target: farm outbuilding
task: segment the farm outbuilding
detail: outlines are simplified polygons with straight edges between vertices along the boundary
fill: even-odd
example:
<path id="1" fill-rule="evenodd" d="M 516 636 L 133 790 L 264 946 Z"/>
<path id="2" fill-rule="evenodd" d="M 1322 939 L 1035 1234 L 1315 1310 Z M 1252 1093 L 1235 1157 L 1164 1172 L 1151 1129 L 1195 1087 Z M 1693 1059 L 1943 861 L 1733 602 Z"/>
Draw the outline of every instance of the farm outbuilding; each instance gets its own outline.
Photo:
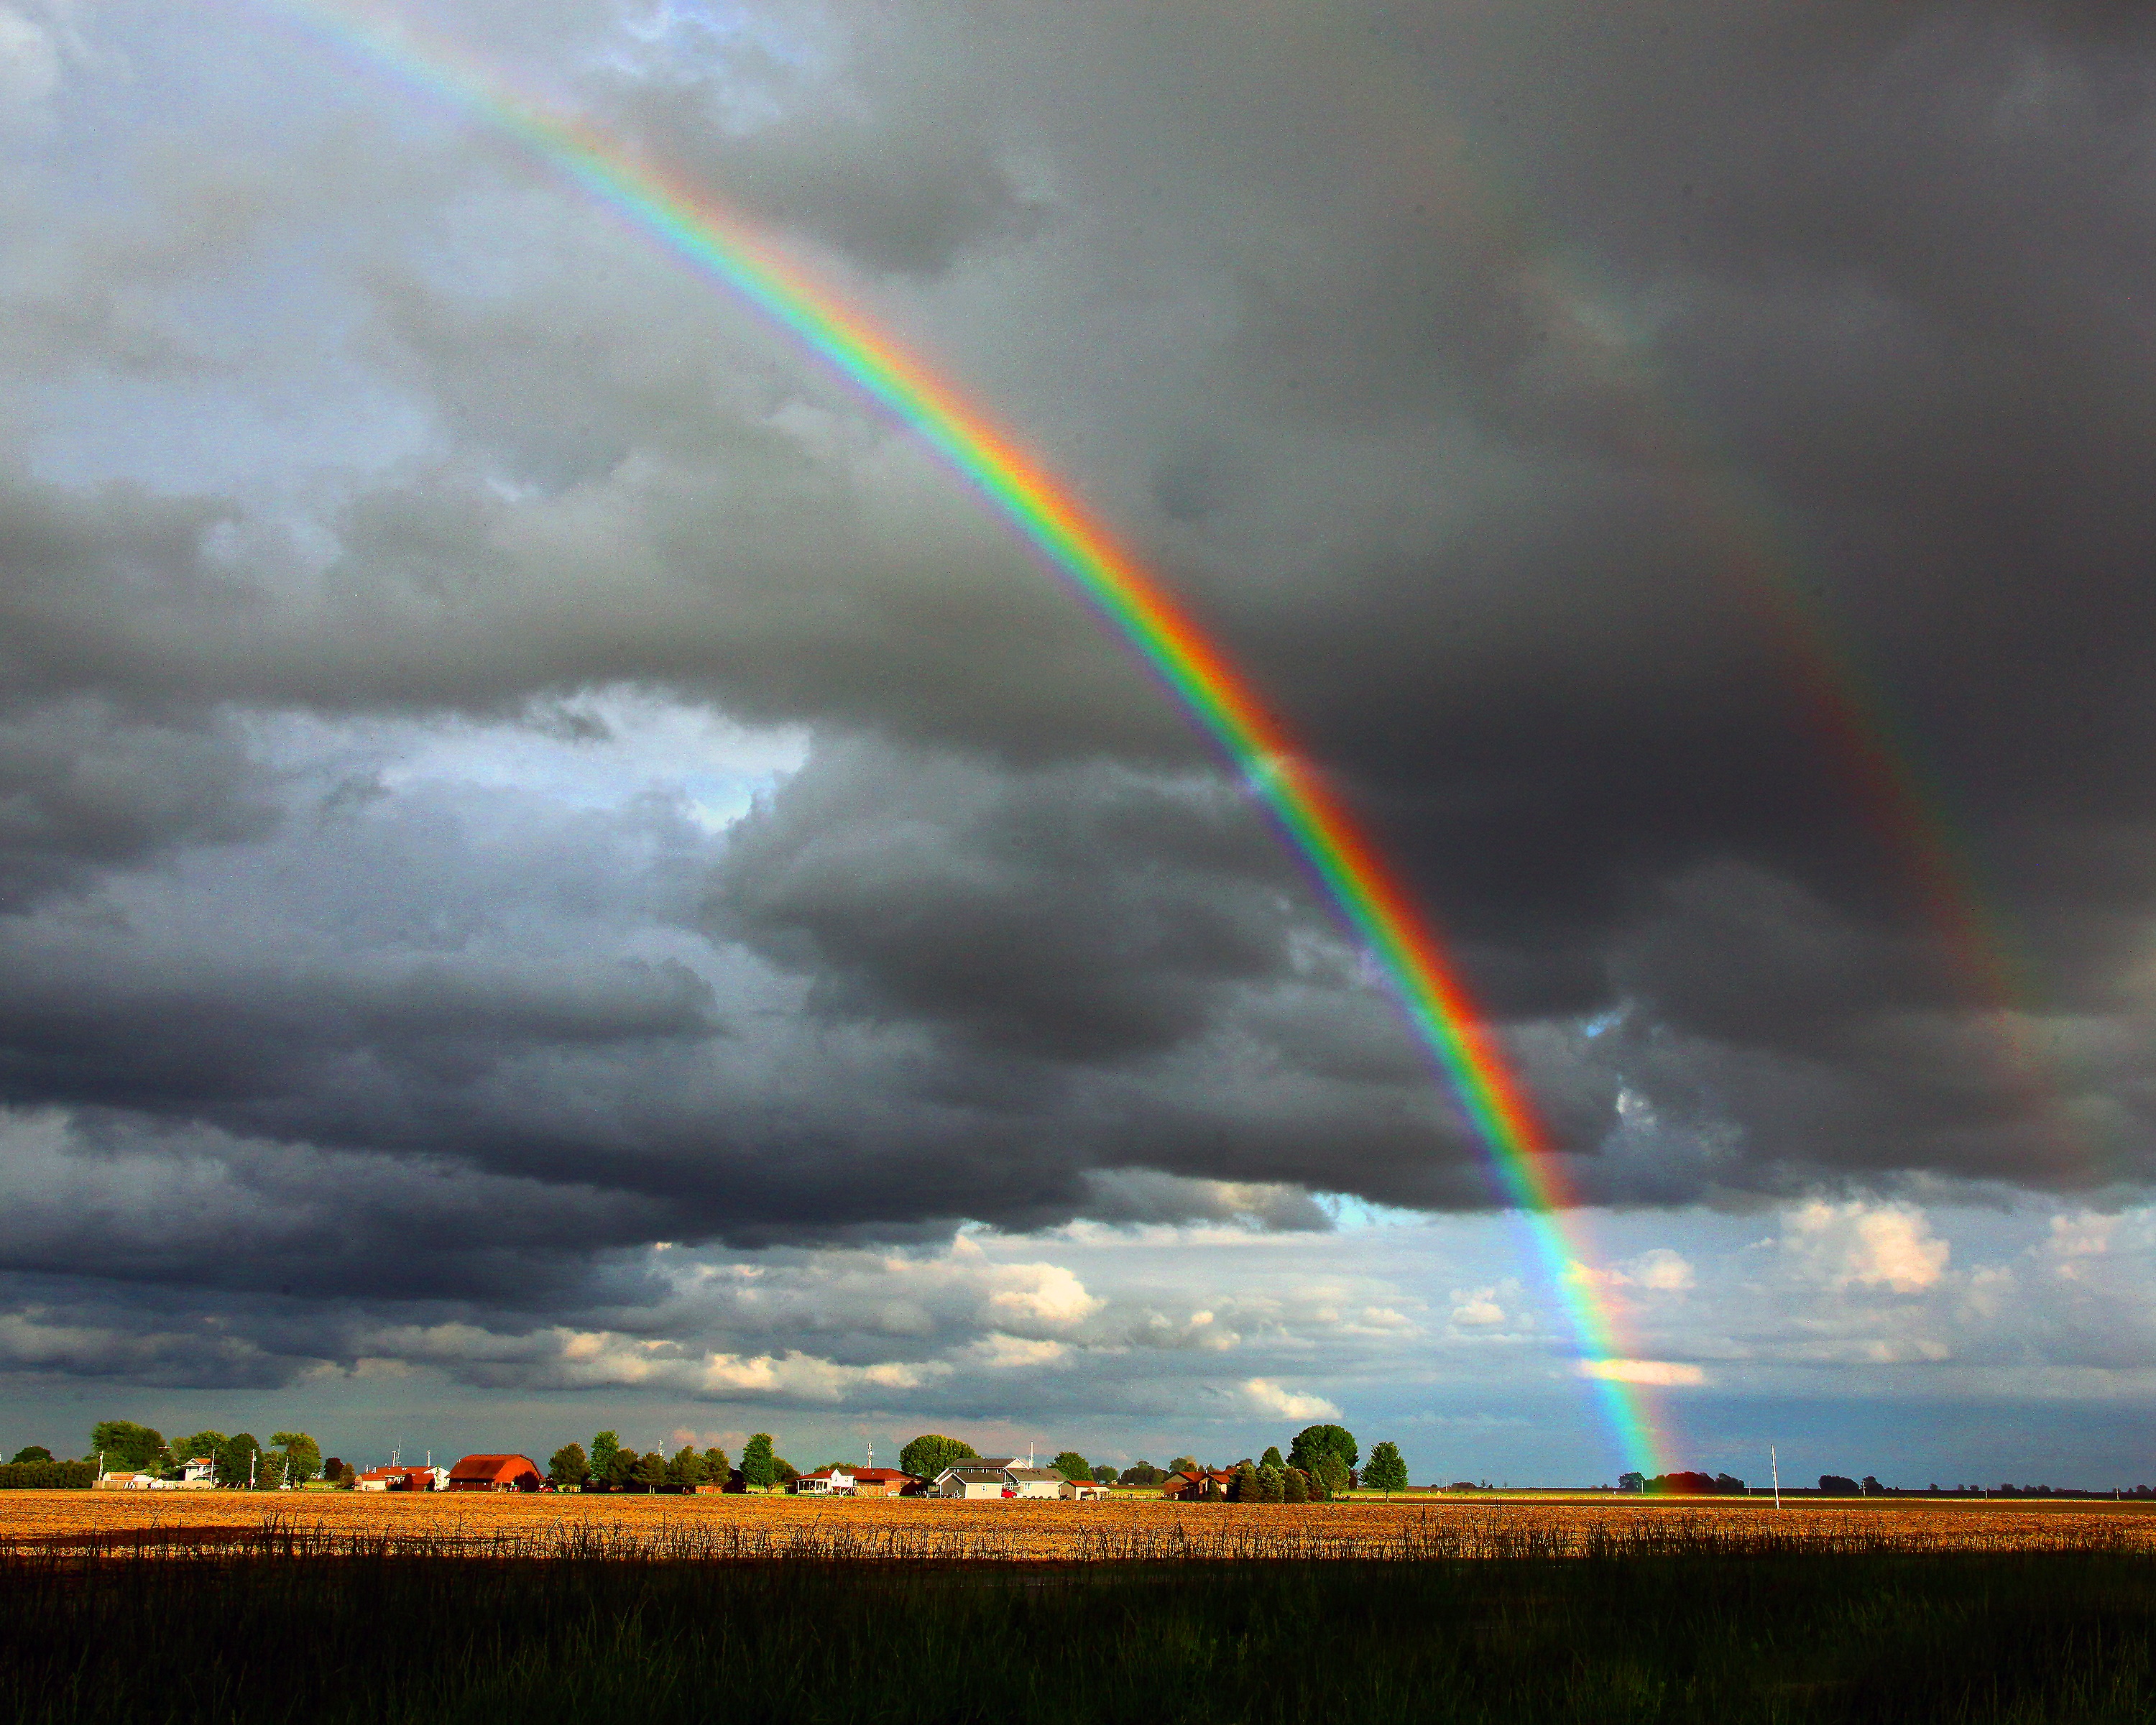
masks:
<path id="1" fill-rule="evenodd" d="M 444 1489 L 448 1477 L 440 1469 L 426 1466 L 390 1466 L 366 1471 L 356 1476 L 355 1488 L 362 1491 L 422 1491 Z"/>
<path id="2" fill-rule="evenodd" d="M 537 1492 L 544 1486 L 544 1476 L 536 1463 L 522 1455 L 473 1455 L 461 1459 L 450 1471 L 448 1488 L 453 1491 Z"/>
<path id="3" fill-rule="evenodd" d="M 834 1465 L 798 1477 L 793 1488 L 798 1495 L 852 1496 L 864 1497 L 897 1497 L 921 1483 L 916 1476 L 899 1470 Z"/>

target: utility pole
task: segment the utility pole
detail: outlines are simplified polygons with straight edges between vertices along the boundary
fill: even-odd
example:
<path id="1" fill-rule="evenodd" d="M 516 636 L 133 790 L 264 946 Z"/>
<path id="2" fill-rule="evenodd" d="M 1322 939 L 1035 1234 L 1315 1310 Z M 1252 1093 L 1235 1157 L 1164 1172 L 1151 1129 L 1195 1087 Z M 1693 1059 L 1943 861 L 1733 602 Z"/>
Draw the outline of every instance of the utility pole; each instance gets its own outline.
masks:
<path id="1" fill-rule="evenodd" d="M 1778 1456 L 1775 1447 L 1770 1445 L 1770 1468 L 1773 1472 L 1774 1502 L 1778 1511 L 1781 1507 L 1779 1487 L 1779 1471 Z"/>

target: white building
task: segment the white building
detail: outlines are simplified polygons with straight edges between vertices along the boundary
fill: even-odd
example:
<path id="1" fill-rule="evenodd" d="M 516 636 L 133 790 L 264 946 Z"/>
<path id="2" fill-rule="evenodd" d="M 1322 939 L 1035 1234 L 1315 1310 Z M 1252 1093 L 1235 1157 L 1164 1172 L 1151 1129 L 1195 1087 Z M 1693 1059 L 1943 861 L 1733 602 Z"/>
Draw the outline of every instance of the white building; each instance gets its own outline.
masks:
<path id="1" fill-rule="evenodd" d="M 1003 1471 L 1014 1489 L 1012 1495 L 1022 1499 L 1060 1499 L 1068 1483 L 1062 1475 L 1053 1468 L 1013 1466 Z"/>

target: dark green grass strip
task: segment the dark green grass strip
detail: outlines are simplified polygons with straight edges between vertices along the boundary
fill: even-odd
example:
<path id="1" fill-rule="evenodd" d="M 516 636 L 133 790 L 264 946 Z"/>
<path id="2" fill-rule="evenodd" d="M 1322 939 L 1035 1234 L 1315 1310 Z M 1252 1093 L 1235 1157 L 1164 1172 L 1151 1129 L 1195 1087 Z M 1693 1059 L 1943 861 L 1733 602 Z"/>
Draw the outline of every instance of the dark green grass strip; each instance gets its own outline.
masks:
<path id="1" fill-rule="evenodd" d="M 1620 1556 L 1592 1559 L 995 1567 L 210 1555 L 155 1558 L 0 1558 L 0 1717 L 38 1725 L 510 1721 L 517 1725 L 778 1722 L 1168 1722 L 1412 1721 L 2148 1721 L 2156 1717 L 2156 1561 L 2123 1553 L 1948 1555 Z"/>

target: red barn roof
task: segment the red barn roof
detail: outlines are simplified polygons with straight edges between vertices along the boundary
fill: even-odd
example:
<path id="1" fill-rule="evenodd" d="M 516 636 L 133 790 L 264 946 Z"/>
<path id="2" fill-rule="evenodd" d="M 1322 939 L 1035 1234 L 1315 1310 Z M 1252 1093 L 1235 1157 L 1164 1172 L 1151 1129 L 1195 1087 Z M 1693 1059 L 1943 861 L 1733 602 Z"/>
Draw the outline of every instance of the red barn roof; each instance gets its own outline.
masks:
<path id="1" fill-rule="evenodd" d="M 470 1455 L 456 1463 L 449 1476 L 453 1485 L 461 1482 L 511 1484 L 526 1474 L 540 1477 L 542 1471 L 535 1462 L 522 1455 Z"/>

